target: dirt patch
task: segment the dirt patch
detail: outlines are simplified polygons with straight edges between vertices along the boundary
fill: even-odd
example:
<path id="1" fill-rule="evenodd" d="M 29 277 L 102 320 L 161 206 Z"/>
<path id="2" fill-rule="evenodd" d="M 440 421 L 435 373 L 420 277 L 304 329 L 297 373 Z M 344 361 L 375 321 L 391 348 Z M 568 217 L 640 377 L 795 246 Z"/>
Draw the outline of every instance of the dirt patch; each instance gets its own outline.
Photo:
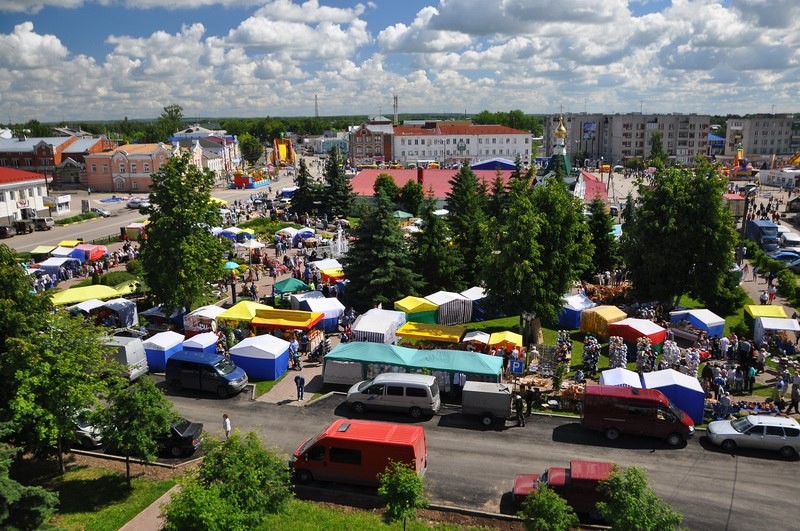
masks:
<path id="1" fill-rule="evenodd" d="M 34 482 L 39 483 L 58 475 L 58 463 L 55 458 L 45 459 L 38 459 L 27 454 L 14 463 L 14 477 L 23 478 L 26 483 Z M 124 461 L 120 461 L 78 454 L 70 453 L 64 457 L 67 468 L 76 467 L 100 468 L 125 474 L 126 470 L 126 465 Z M 131 474 L 133 478 L 144 478 L 152 480 L 163 480 L 177 477 L 186 471 L 186 467 L 176 469 L 138 464 L 131 462 Z"/>

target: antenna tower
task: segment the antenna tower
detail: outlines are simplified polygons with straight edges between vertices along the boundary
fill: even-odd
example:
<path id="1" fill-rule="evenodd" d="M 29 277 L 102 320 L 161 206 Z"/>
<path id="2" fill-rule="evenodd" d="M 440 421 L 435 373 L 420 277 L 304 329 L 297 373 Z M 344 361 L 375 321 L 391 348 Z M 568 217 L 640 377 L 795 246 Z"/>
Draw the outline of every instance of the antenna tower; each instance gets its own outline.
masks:
<path id="1" fill-rule="evenodd" d="M 320 118 L 319 117 L 318 96 L 315 93 L 315 117 L 318 118 Z"/>
<path id="2" fill-rule="evenodd" d="M 398 119 L 398 97 L 397 95 L 393 95 L 393 111 L 394 125 L 396 126 L 399 124 Z"/>

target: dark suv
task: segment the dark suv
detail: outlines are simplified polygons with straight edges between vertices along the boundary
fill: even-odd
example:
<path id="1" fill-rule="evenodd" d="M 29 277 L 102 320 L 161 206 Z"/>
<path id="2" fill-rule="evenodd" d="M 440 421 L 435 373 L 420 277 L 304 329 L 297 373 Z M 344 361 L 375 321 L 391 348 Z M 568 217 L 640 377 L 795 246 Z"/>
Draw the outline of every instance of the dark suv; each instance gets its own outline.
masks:
<path id="1" fill-rule="evenodd" d="M 169 433 L 159 438 L 158 441 L 160 447 L 174 457 L 188 456 L 194 453 L 201 444 L 203 428 L 203 423 L 195 423 L 183 418 L 181 418 L 171 426 Z"/>
<path id="2" fill-rule="evenodd" d="M 12 226 L 0 226 L 0 238 L 9 238 L 17 234 L 17 233 L 16 229 Z"/>

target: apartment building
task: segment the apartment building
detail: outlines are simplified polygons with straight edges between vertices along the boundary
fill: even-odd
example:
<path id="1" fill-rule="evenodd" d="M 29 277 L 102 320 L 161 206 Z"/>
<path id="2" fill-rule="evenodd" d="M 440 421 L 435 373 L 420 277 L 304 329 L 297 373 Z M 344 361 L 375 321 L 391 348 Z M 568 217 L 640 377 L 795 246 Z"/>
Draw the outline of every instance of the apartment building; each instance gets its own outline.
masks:
<path id="1" fill-rule="evenodd" d="M 744 118 L 732 118 L 727 120 L 727 126 L 725 142 L 725 156 L 733 157 L 739 144 L 743 147 L 745 156 L 752 160 L 767 160 L 776 157 L 784 157 L 800 150 L 800 117 L 795 118 L 792 114 L 758 114 Z"/>
<path id="2" fill-rule="evenodd" d="M 88 186 L 97 191 L 114 192 L 125 194 L 136 194 L 148 192 L 152 183 L 151 174 L 157 172 L 162 167 L 173 152 L 171 146 L 160 143 L 155 144 L 128 144 L 121 146 L 110 152 L 93 154 L 86 157 L 87 181 Z"/>

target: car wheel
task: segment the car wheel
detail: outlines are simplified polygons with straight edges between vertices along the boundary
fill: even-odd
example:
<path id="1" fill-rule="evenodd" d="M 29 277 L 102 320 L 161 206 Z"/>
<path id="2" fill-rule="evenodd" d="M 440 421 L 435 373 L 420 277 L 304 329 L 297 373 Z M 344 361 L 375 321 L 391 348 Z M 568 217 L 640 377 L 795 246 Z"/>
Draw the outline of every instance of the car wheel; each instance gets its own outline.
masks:
<path id="1" fill-rule="evenodd" d="M 605 430 L 604 434 L 607 440 L 614 441 L 615 441 L 620 438 L 621 433 L 619 429 L 615 428 L 612 427 Z"/>
<path id="2" fill-rule="evenodd" d="M 182 456 L 184 452 L 183 451 L 179 446 L 174 445 L 169 448 L 169 452 L 172 456 L 177 458 Z"/>
<path id="3" fill-rule="evenodd" d="M 494 417 L 492 414 L 486 413 L 481 416 L 481 421 L 484 426 L 491 426 L 494 422 Z"/>
<path id="4" fill-rule="evenodd" d="M 170 382 L 170 387 L 172 390 L 177 392 L 182 390 L 182 385 L 180 380 L 179 379 L 175 379 Z"/>
<path id="5" fill-rule="evenodd" d="M 722 449 L 726 451 L 732 452 L 733 451 L 737 448 L 737 446 L 736 442 L 730 439 L 725 439 L 721 444 Z"/>
<path id="6" fill-rule="evenodd" d="M 304 469 L 300 469 L 296 471 L 296 478 L 299 484 L 310 484 L 313 480 L 313 474 L 309 471 Z"/>
<path id="7" fill-rule="evenodd" d="M 409 411 L 410 416 L 415 419 L 419 419 L 422 415 L 422 411 L 420 408 L 416 407 L 412 407 Z"/>
<path id="8" fill-rule="evenodd" d="M 782 457 L 788 459 L 795 457 L 797 453 L 793 448 L 789 446 L 785 446 L 780 449 L 779 452 Z"/>
<path id="9" fill-rule="evenodd" d="M 684 440 L 680 434 L 676 433 L 671 433 L 673 434 L 668 435 L 666 439 L 667 444 L 672 447 L 676 447 L 682 444 Z"/>
<path id="10" fill-rule="evenodd" d="M 219 386 L 217 390 L 217 394 L 219 398 L 224 399 L 229 397 L 230 395 L 229 389 L 225 386 Z"/>
<path id="11" fill-rule="evenodd" d="M 358 414 L 362 414 L 365 412 L 365 408 L 364 404 L 359 402 L 354 402 L 351 406 L 354 412 Z"/>

